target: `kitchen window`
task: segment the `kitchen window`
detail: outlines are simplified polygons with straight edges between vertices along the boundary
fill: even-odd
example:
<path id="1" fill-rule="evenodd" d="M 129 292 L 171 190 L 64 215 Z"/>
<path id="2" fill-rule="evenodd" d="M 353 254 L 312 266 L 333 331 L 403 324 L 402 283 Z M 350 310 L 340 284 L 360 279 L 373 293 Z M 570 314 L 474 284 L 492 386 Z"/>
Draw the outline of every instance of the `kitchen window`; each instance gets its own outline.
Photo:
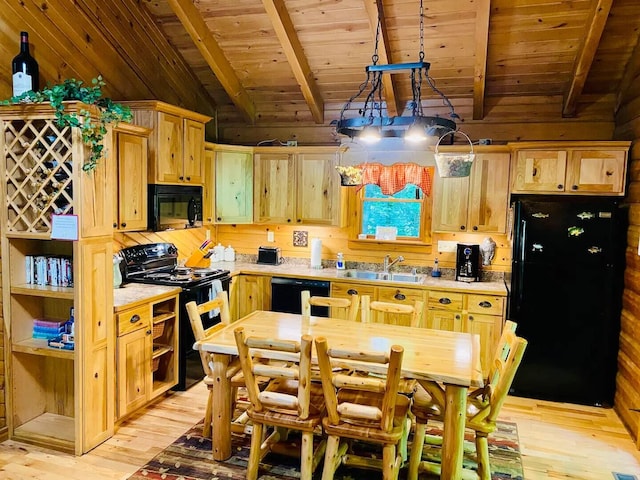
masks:
<path id="1" fill-rule="evenodd" d="M 367 184 L 359 192 L 360 215 L 361 221 L 359 239 L 363 239 L 363 235 L 366 235 L 366 239 L 375 239 L 377 227 L 395 227 L 397 231 L 396 241 L 404 241 L 430 243 L 430 225 L 426 225 L 431 216 L 427 215 L 431 207 L 431 201 L 416 184 L 408 184 L 397 193 L 389 195 L 383 194 L 379 185 Z"/>

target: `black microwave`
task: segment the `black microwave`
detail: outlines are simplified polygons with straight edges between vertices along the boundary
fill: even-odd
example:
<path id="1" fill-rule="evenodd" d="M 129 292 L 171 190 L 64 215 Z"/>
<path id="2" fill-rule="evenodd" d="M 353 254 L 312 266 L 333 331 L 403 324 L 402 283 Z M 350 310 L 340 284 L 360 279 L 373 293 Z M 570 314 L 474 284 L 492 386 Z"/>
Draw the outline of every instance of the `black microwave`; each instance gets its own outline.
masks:
<path id="1" fill-rule="evenodd" d="M 148 228 L 153 231 L 172 230 L 198 227 L 202 227 L 202 187 L 196 186 L 170 185 L 148 184 L 148 213 L 149 217 Z"/>

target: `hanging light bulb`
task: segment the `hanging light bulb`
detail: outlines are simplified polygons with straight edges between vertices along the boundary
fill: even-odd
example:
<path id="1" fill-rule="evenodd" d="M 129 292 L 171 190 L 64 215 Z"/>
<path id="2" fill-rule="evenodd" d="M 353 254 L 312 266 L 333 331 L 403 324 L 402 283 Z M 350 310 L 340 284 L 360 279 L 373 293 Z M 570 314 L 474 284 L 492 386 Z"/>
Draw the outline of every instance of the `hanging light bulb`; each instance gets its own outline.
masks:
<path id="1" fill-rule="evenodd" d="M 362 131 L 358 136 L 359 139 L 366 143 L 370 144 L 378 142 L 382 139 L 380 128 L 370 125 L 365 127 Z"/>
<path id="2" fill-rule="evenodd" d="M 417 143 L 426 142 L 428 139 L 424 126 L 423 126 L 418 123 L 413 123 L 407 130 L 404 135 L 405 140 L 411 143 Z"/>

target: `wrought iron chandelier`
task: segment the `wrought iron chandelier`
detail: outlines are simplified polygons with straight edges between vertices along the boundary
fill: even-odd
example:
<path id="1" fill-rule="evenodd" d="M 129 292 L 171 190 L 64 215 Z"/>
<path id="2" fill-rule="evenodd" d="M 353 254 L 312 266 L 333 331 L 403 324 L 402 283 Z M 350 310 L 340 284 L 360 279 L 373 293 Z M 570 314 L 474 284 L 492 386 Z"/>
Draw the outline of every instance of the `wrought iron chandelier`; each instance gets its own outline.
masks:
<path id="1" fill-rule="evenodd" d="M 374 52 L 372 56 L 372 64 L 366 67 L 367 78 L 360 87 L 358 92 L 349 99 L 342 108 L 339 121 L 334 121 L 337 133 L 361 140 L 368 143 L 373 143 L 385 137 L 400 137 L 411 142 L 417 142 L 429 140 L 434 144 L 443 136 L 458 129 L 454 120 L 459 118 L 450 101 L 435 85 L 434 81 L 429 75 L 430 63 L 424 61 L 424 16 L 422 0 L 420 0 L 420 49 L 418 62 L 379 65 L 378 47 L 381 30 L 381 16 L 379 12 L 376 32 Z M 395 74 L 408 71 L 411 81 L 412 99 L 407 108 L 409 114 L 398 116 L 388 116 L 383 108 L 382 79 L 383 73 Z M 450 119 L 438 116 L 425 116 L 423 112 L 421 92 L 424 81 L 437 94 L 441 97 L 444 103 L 449 109 Z M 348 112 L 355 110 L 350 107 L 368 89 L 363 106 L 358 109 L 358 116 L 348 117 Z"/>

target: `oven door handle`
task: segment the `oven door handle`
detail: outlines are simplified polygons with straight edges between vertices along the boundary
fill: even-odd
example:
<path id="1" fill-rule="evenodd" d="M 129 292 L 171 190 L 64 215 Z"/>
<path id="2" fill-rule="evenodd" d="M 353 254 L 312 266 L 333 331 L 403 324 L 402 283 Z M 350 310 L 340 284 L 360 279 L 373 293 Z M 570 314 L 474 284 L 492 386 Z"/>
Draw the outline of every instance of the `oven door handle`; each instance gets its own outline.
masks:
<path id="1" fill-rule="evenodd" d="M 198 219 L 199 212 L 198 209 L 198 205 L 195 198 L 191 197 L 188 203 L 188 207 L 187 212 L 189 226 L 193 227 Z"/>

